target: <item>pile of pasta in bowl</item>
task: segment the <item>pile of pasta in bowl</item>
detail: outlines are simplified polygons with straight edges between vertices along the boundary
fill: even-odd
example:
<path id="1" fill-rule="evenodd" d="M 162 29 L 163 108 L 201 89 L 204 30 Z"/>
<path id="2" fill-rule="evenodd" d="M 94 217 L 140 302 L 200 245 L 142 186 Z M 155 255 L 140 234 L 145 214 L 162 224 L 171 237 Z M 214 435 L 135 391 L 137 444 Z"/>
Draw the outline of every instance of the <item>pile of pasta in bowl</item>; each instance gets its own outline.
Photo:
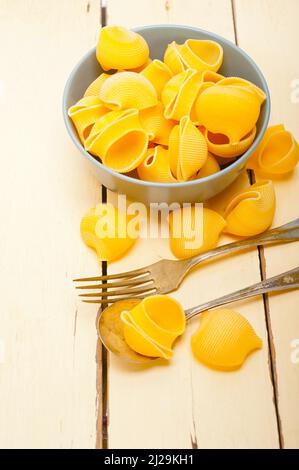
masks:
<path id="1" fill-rule="evenodd" d="M 223 49 L 217 42 L 209 40 L 188 39 L 182 44 L 170 43 L 166 49 L 163 61 L 149 58 L 149 48 L 144 38 L 139 34 L 118 26 L 107 26 L 101 30 L 97 48 L 97 59 L 104 72 L 89 85 L 83 96 L 68 112 L 84 148 L 106 166 L 119 173 L 129 174 L 149 182 L 172 183 L 187 181 L 205 177 L 220 171 L 222 165 L 226 165 L 246 152 L 254 141 L 256 134 L 256 126 L 265 97 L 265 92 L 252 83 L 240 77 L 225 77 L 218 72 L 223 62 Z"/>

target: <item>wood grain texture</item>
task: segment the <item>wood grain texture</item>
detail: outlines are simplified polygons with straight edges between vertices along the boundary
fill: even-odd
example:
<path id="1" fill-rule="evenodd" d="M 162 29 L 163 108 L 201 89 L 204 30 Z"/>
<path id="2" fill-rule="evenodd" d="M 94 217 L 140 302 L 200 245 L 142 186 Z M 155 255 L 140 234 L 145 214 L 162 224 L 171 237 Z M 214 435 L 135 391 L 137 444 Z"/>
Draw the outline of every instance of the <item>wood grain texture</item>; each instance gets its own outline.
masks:
<path id="1" fill-rule="evenodd" d="M 271 123 L 284 123 L 287 129 L 293 132 L 296 139 L 299 139 L 298 123 L 299 119 L 299 101 L 294 94 L 296 82 L 299 88 L 298 46 L 299 36 L 298 28 L 299 8 L 299 2 L 295 0 L 282 1 L 258 0 L 236 0 L 235 7 L 239 42 L 263 69 L 270 88 L 272 104 Z M 298 314 L 299 292 L 292 292 L 286 295 L 275 295 L 269 297 L 269 319 L 271 340 L 274 358 L 279 413 L 281 425 L 282 442 L 285 448 L 299 448 L 299 410 L 298 406 L 299 386 L 299 363 L 293 363 L 291 359 L 293 341 L 299 338 L 299 318 Z M 279 225 L 299 216 L 298 206 L 299 188 L 299 172 L 297 167 L 295 172 L 287 177 L 274 181 L 277 198 L 277 211 L 274 224 Z M 278 247 L 265 247 L 263 260 L 266 275 L 271 276 L 299 265 L 299 243 Z M 256 38 L 265 38 L 260 41 Z"/>
<path id="2" fill-rule="evenodd" d="M 64 84 L 72 68 L 81 56 L 94 45 L 99 23 L 99 5 L 97 0 L 54 0 L 50 2 L 43 0 L 1 0 L 0 29 L 0 42 L 2 67 L 0 77 L 2 88 L 0 122 L 2 139 L 0 180 L 2 195 L 0 202 L 2 220 L 0 234 L 1 258 L 1 294 L 0 337 L 4 341 L 5 359 L 0 365 L 0 448 L 95 448 L 96 435 L 96 338 L 94 309 L 79 302 L 72 283 L 74 277 L 99 271 L 100 267 L 93 253 L 88 253 L 80 238 L 79 227 L 81 215 L 100 198 L 100 189 L 89 167 L 68 138 L 62 118 L 62 96 Z"/>
<path id="3" fill-rule="evenodd" d="M 214 372 L 203 367 L 192 358 L 190 347 L 190 335 L 198 325 L 198 319 L 191 323 L 186 334 L 176 347 L 175 357 L 169 366 L 162 365 L 135 370 L 111 356 L 109 375 L 109 448 L 218 448 L 244 448 L 263 447 L 270 448 L 279 446 L 275 408 L 273 404 L 273 392 L 268 361 L 267 334 L 262 298 L 238 304 L 236 308 L 249 319 L 264 342 L 263 350 L 253 355 L 239 372 L 226 374 Z M 124 10 L 119 0 L 108 0 L 108 19 L 111 24 L 121 22 L 128 26 L 169 21 L 196 25 L 214 31 L 234 40 L 234 25 L 230 1 L 169 1 L 165 10 L 165 2 L 151 2 L 151 10 L 148 2 L 128 1 Z M 174 295 L 186 308 L 260 280 L 259 259 L 257 249 L 212 263 L 192 273 Z M 108 267 L 109 273 L 136 268 L 171 255 L 166 240 L 140 240 L 126 258 Z M 110 194 L 110 200 L 115 200 L 115 195 Z"/>

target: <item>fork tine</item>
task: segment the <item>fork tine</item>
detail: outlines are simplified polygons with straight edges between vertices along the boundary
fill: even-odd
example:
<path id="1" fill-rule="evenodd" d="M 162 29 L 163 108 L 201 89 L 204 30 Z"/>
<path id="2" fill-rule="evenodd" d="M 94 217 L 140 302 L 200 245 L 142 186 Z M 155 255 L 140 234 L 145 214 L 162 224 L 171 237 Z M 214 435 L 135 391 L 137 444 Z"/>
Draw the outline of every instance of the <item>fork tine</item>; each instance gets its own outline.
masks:
<path id="1" fill-rule="evenodd" d="M 99 304 L 104 305 L 117 302 L 121 300 L 134 299 L 136 299 L 141 300 L 150 295 L 152 295 L 155 293 L 154 291 L 146 295 L 142 294 L 142 295 L 131 296 L 127 296 L 119 297 L 111 299 L 107 298 L 108 299 L 90 300 L 82 300 L 82 302 L 87 303 Z"/>
<path id="2" fill-rule="evenodd" d="M 111 296 L 112 297 L 120 295 L 126 295 L 132 297 L 136 294 L 144 294 L 151 291 L 156 291 L 156 288 L 151 287 L 151 284 L 150 286 L 143 288 L 136 288 L 120 290 L 116 290 L 111 292 L 96 292 L 92 293 L 80 294 L 79 297 L 85 297 L 83 298 L 92 297 L 101 297 L 103 298 Z"/>
<path id="3" fill-rule="evenodd" d="M 153 283 L 154 281 L 153 279 L 145 277 L 141 277 L 143 278 L 139 278 L 135 279 L 135 278 L 127 280 L 128 281 L 115 282 L 98 284 L 94 284 L 85 286 L 76 286 L 76 289 L 82 289 L 80 290 L 89 289 L 112 289 L 118 287 L 124 287 L 142 285 L 148 283 Z"/>
<path id="4" fill-rule="evenodd" d="M 84 282 L 97 281 L 101 281 L 113 279 L 120 279 L 130 277 L 134 277 L 138 275 L 145 274 L 149 274 L 149 271 L 145 268 L 141 268 L 139 269 L 133 270 L 116 274 L 107 275 L 92 277 L 81 278 L 73 279 L 73 282 Z"/>

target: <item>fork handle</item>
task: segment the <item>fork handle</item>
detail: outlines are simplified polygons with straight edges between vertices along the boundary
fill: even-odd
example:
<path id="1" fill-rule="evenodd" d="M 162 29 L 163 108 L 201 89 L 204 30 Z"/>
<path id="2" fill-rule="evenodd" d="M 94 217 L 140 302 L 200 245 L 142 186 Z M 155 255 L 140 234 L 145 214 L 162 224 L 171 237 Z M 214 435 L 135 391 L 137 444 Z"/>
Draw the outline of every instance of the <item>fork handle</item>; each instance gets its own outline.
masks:
<path id="1" fill-rule="evenodd" d="M 229 253 L 237 252 L 247 248 L 255 247 L 259 245 L 264 245 L 283 242 L 290 242 L 299 240 L 299 217 L 291 222 L 263 233 L 260 235 L 248 238 L 238 241 L 223 245 L 212 250 L 210 250 L 192 258 L 186 259 L 187 267 L 187 272 L 201 262 L 222 255 Z"/>
<path id="2" fill-rule="evenodd" d="M 275 292 L 299 288 L 299 267 L 268 279 L 245 288 L 223 296 L 217 299 L 205 303 L 187 310 L 185 312 L 187 320 L 188 320 L 204 311 L 236 301 L 262 294 L 270 292 Z"/>

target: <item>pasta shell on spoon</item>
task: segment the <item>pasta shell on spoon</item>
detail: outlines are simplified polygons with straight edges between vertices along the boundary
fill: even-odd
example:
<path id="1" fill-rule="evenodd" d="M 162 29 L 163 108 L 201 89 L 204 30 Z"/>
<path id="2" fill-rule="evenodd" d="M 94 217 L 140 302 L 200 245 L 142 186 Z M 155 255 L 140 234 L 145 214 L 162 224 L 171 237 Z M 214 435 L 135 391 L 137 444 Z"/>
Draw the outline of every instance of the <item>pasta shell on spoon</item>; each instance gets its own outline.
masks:
<path id="1" fill-rule="evenodd" d="M 266 230 L 271 226 L 275 212 L 275 195 L 273 183 L 271 180 L 265 180 L 257 182 L 235 196 L 230 202 L 226 208 L 225 213 L 225 217 L 227 224 L 225 228 L 225 232 L 235 235 L 242 236 L 251 236 L 259 234 Z"/>
<path id="2" fill-rule="evenodd" d="M 146 77 L 134 72 L 126 71 L 118 74 L 111 75 L 103 84 L 100 91 L 100 98 L 106 107 L 112 110 L 131 109 L 135 108 L 139 110 L 148 108 L 157 105 L 158 101 L 157 93 L 154 87 Z"/>
<path id="3" fill-rule="evenodd" d="M 97 59 L 104 71 L 112 69 L 122 70 L 127 69 L 133 69 L 141 66 L 147 62 L 149 55 L 149 49 L 146 41 L 141 35 L 126 28 L 121 26 L 114 26 L 112 25 L 101 28 L 100 34 L 96 50 Z"/>

